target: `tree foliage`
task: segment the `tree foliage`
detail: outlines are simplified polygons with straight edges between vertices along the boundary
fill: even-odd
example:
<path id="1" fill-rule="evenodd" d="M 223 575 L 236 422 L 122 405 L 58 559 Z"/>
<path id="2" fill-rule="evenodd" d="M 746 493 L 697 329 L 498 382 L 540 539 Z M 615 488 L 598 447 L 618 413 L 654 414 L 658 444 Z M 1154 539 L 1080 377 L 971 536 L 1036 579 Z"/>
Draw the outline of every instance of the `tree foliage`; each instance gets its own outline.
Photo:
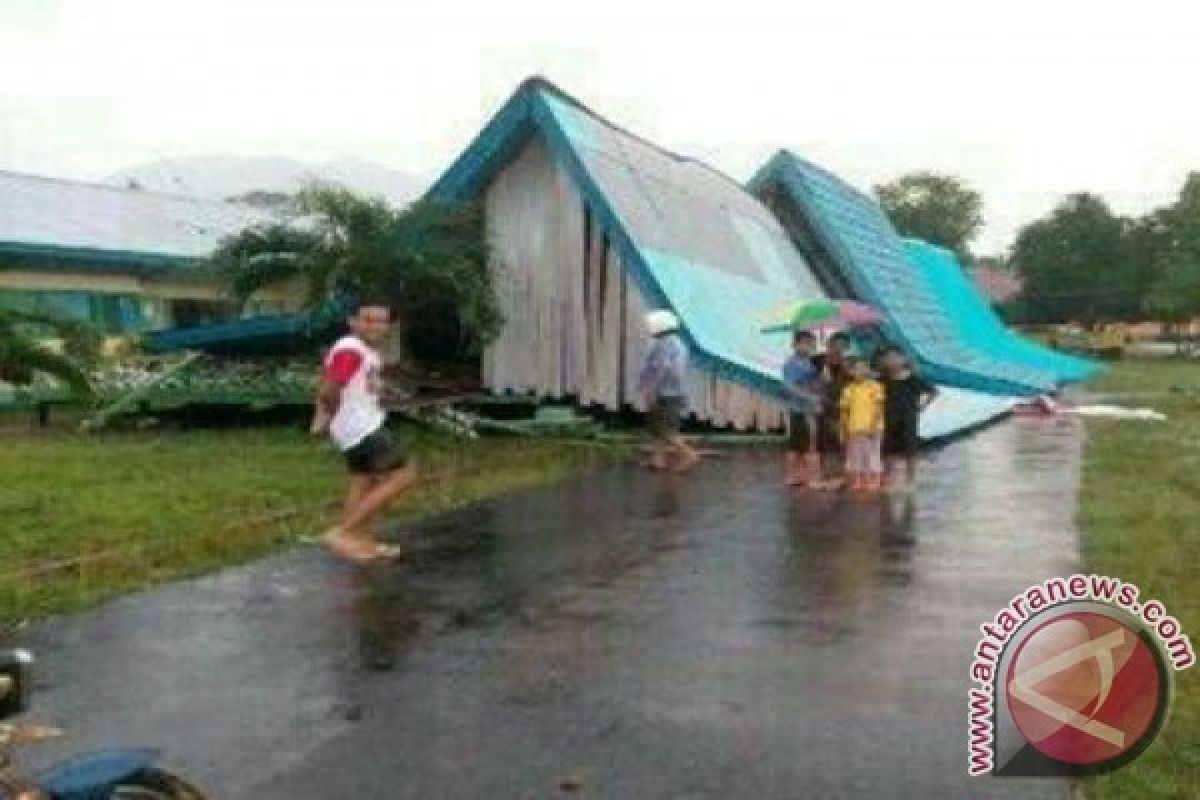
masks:
<path id="1" fill-rule="evenodd" d="M 364 197 L 343 189 L 315 185 L 301 193 L 294 202 L 298 215 L 294 222 L 252 227 L 222 242 L 212 258 L 225 286 L 236 299 L 245 302 L 255 291 L 287 281 L 299 281 L 305 288 L 309 307 L 320 307 L 338 296 L 367 296 L 384 298 L 398 310 L 411 351 L 419 358 L 437 359 L 474 357 L 498 331 L 502 322 L 487 266 L 488 253 L 481 212 L 474 205 L 450 206 L 421 201 L 404 210 L 395 210 L 381 199 Z"/>
<path id="2" fill-rule="evenodd" d="M 0 380 L 20 385 L 31 383 L 39 372 L 62 381 L 78 397 L 89 398 L 92 392 L 86 366 L 95 360 L 100 350 L 100 336 L 95 330 L 83 323 L 46 315 L 29 313 L 0 308 Z M 62 352 L 58 352 L 45 345 L 46 338 L 57 338 L 63 342 Z"/>
<path id="3" fill-rule="evenodd" d="M 874 188 L 881 205 L 896 228 L 902 235 L 916 237 L 956 251 L 965 261 L 970 257 L 968 246 L 983 226 L 982 199 L 979 193 L 968 187 L 957 178 L 928 171 L 908 173 L 889 183 Z"/>
<path id="4" fill-rule="evenodd" d="M 1024 280 L 1021 304 L 1024 320 L 1037 322 L 1129 320 L 1146 317 L 1178 322 L 1200 314 L 1200 172 L 1189 175 L 1175 203 L 1137 217 L 1123 218 L 1114 214 L 1100 197 L 1085 193 L 1072 195 L 1047 216 L 1024 227 L 1017 236 L 1010 259 Z"/>
<path id="5" fill-rule="evenodd" d="M 1116 288 L 1128 284 L 1121 255 L 1125 225 L 1100 196 L 1079 192 L 1066 198 L 1049 216 L 1028 225 L 1020 231 L 1013 249 L 1012 261 L 1024 279 L 1023 293 L 1029 313 L 1040 319 L 1058 319 L 1069 318 L 1090 321 L 1107 318 L 1120 311 L 1129 312 L 1125 305 L 1138 303 Z"/>
<path id="6" fill-rule="evenodd" d="M 1200 173 L 1193 172 L 1187 178 L 1175 205 L 1156 214 L 1162 230 L 1153 253 L 1155 258 L 1152 283 L 1147 286 L 1143 303 L 1144 310 L 1150 315 L 1168 322 L 1177 323 L 1200 314 Z"/>

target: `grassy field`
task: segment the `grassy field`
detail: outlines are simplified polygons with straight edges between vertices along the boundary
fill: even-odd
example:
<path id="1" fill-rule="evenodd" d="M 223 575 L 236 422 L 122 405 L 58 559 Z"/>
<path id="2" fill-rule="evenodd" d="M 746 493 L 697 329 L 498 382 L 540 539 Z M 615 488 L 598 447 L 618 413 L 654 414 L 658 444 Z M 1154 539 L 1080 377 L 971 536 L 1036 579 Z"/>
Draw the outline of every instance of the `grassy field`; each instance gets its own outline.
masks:
<path id="1" fill-rule="evenodd" d="M 78 609 L 112 594 L 250 559 L 301 537 L 319 533 L 330 521 L 329 501 L 337 496 L 342 475 L 339 460 L 326 444 L 292 428 L 143 434 L 0 436 L 0 582 L 0 625 L 49 612 Z M 423 475 L 422 484 L 395 509 L 399 515 L 412 516 L 443 510 L 518 487 L 551 481 L 571 470 L 615 455 L 615 449 L 552 441 L 487 439 L 470 442 L 427 435 L 410 438 Z"/>
<path id="2" fill-rule="evenodd" d="M 1179 620 L 1195 646 L 1200 648 L 1200 365 L 1166 361 L 1129 361 L 1116 364 L 1090 389 L 1116 393 L 1124 404 L 1157 408 L 1171 417 L 1167 423 L 1127 422 L 1094 419 L 1087 422 L 1088 437 L 1079 515 L 1088 569 L 1140 584 L 1143 597 L 1158 597 Z M 1087 783 L 1087 796 L 1096 800 L 1165 798 L 1187 800 L 1200 797 L 1200 666 L 1176 675 L 1174 707 L 1164 733 L 1140 759 L 1121 770 Z"/>

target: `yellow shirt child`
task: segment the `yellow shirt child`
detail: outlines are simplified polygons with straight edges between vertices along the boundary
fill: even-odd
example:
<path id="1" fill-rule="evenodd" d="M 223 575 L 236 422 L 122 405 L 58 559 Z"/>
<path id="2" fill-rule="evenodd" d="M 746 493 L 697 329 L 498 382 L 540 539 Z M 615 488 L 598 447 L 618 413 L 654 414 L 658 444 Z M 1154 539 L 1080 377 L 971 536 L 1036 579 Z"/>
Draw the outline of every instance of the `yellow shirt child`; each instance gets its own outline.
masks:
<path id="1" fill-rule="evenodd" d="M 840 416 L 843 436 L 870 435 L 882 433 L 883 427 L 884 388 L 880 382 L 870 378 L 856 378 L 844 386 L 840 398 Z"/>

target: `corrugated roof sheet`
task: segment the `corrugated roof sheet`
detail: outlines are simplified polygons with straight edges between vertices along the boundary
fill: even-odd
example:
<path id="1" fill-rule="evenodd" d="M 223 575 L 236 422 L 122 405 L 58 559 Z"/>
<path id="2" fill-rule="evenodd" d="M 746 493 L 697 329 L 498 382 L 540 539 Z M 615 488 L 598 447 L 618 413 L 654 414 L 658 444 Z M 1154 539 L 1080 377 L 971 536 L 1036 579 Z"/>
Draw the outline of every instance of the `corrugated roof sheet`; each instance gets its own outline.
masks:
<path id="1" fill-rule="evenodd" d="M 962 340 L 975 351 L 1008 363 L 1023 363 L 1051 373 L 1064 382 L 1076 382 L 1088 379 L 1098 372 L 1099 364 L 1052 350 L 1009 329 L 999 317 L 953 252 L 920 240 L 906 239 L 904 245 L 907 258 L 945 308 L 948 315 L 955 322 Z"/>
<path id="2" fill-rule="evenodd" d="M 756 193 L 779 188 L 811 226 L 858 298 L 879 308 L 884 314 L 883 328 L 890 339 L 906 346 L 917 358 L 928 376 L 939 383 L 1000 394 L 1031 394 L 1053 389 L 1057 378 L 1051 371 L 1022 362 L 1008 360 L 973 349 L 961 334 L 959 322 L 907 258 L 902 241 L 874 200 L 829 172 L 786 151 L 779 152 L 759 172 L 749 184 Z"/>
<path id="3" fill-rule="evenodd" d="M 50 259 L 56 256 L 93 256 L 98 260 L 118 263 L 123 254 L 143 264 L 207 258 L 221 238 L 251 225 L 271 220 L 269 212 L 243 205 L 0 171 L 0 249 Z"/>

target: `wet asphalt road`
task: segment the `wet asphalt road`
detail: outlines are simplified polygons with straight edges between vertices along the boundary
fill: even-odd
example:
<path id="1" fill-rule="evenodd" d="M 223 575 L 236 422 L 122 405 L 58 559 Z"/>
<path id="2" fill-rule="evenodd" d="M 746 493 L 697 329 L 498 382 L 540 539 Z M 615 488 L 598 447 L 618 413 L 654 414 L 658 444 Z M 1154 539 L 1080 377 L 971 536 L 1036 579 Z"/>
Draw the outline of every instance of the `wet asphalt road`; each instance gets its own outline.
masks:
<path id="1" fill-rule="evenodd" d="M 39 715 L 71 727 L 71 740 L 28 755 L 40 764 L 71 750 L 112 743 L 153 744 L 215 798 L 767 798 L 1063 798 L 1061 782 L 968 779 L 965 774 L 967 669 L 979 626 L 1021 588 L 1076 567 L 1077 542 L 1072 523 L 1079 451 L 1079 430 L 1072 421 L 1012 420 L 930 454 L 915 498 L 854 499 L 789 491 L 779 484 L 779 454 L 768 450 L 733 452 L 680 479 L 617 466 L 578 476 L 558 486 L 516 494 L 417 526 L 418 554 L 407 564 L 356 571 L 308 548 L 217 575 L 125 598 L 86 615 L 55 620 L 23 636 L 39 657 L 44 689 L 35 702 Z"/>

